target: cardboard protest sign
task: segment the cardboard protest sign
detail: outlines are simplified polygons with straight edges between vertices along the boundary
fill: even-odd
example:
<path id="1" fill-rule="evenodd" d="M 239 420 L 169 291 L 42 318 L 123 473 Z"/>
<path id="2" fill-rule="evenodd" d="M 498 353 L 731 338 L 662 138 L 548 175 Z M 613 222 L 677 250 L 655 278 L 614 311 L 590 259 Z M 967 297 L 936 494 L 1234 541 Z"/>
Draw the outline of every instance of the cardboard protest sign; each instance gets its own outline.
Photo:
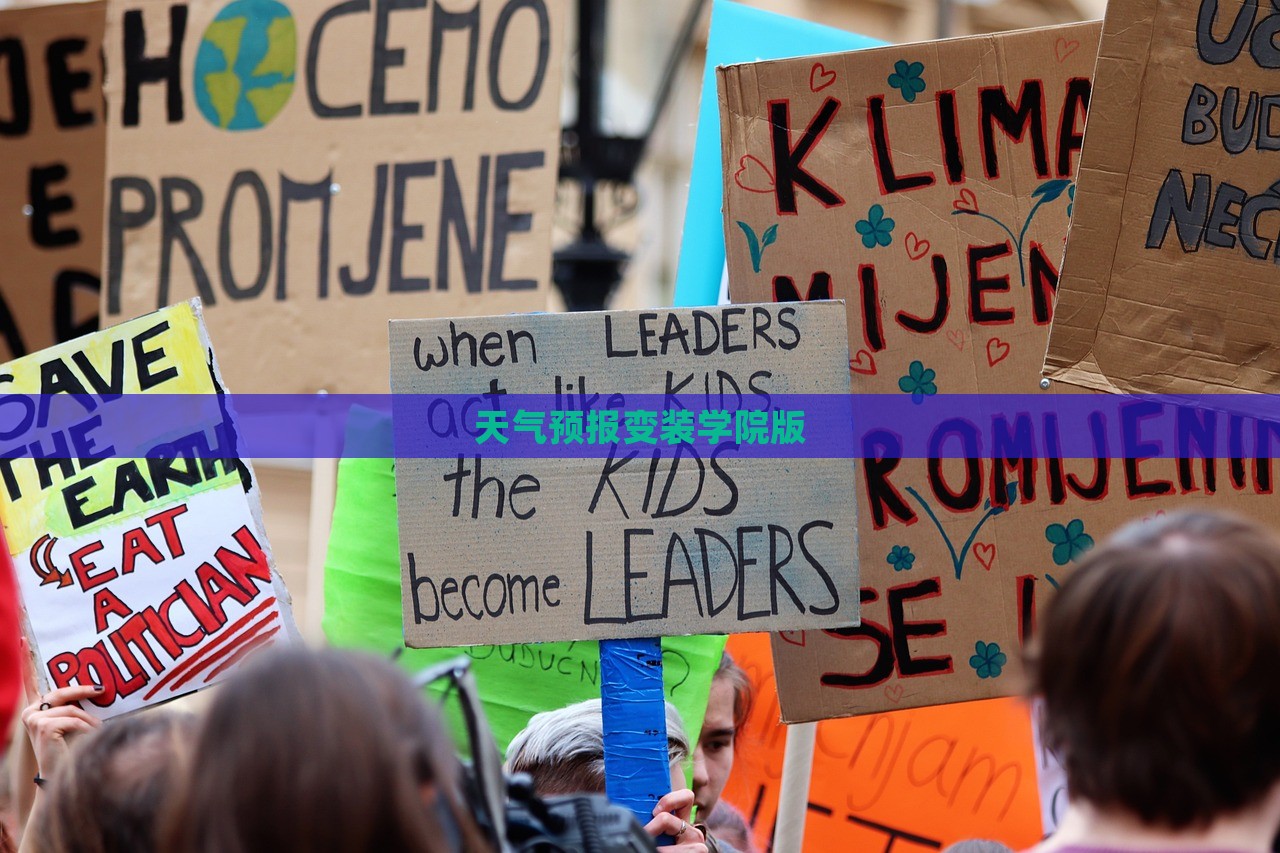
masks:
<path id="1" fill-rule="evenodd" d="M 1082 154 L 1074 222 L 1063 263 L 1057 311 L 1044 366 L 1047 376 L 1090 388 L 1124 393 L 1280 392 L 1280 351 L 1273 345 L 1280 314 L 1273 294 L 1280 202 L 1273 159 L 1280 146 L 1280 128 L 1275 127 L 1280 49 L 1272 40 L 1280 14 L 1275 5 L 1237 0 L 1172 3 L 1155 0 L 1110 1 L 1099 51 L 1087 146 Z"/>
<path id="2" fill-rule="evenodd" d="M 421 0 L 394 5 L 285 3 L 280 0 L 113 0 L 109 6 L 107 43 L 108 175 L 104 313 L 112 318 L 154 309 L 170 300 L 200 296 L 214 337 L 247 345 L 225 348 L 223 366 L 231 385 L 243 392 L 386 391 L 385 321 L 392 316 L 444 316 L 544 309 L 550 270 L 551 218 L 558 164 L 564 0 L 483 0 L 455 10 Z"/>
<path id="3" fill-rule="evenodd" d="M 1026 704 L 1017 699 L 999 699 L 965 704 L 908 710 L 843 720 L 824 720 L 818 726 L 803 849 L 815 853 L 838 850 L 928 853 L 959 841 L 978 838 L 1000 841 L 1015 850 L 1029 849 L 1042 839 L 1035 758 Z M 749 821 L 758 850 L 767 850 L 776 820 L 786 729 L 778 724 L 778 703 L 767 636 L 753 634 L 730 637 L 727 650 L 747 672 L 756 693 L 752 713 L 737 742 L 734 766 L 722 798 L 737 807 Z"/>
<path id="4" fill-rule="evenodd" d="M 403 649 L 396 662 L 412 673 L 463 654 L 470 657 L 487 718 L 502 750 L 534 714 L 600 695 L 600 668 L 597 642 L 536 643 L 501 643 L 460 648 L 405 649 L 401 617 L 400 570 L 393 463 L 390 458 L 354 458 L 349 454 L 339 463 L 338 488 L 325 571 L 325 635 L 334 646 L 355 647 L 386 655 Z M 723 636 L 664 637 L 663 654 L 666 698 L 677 706 L 688 732 L 696 739 L 705 709 L 712 678 L 724 645 Z M 377 435 L 391 454 L 390 419 L 371 413 L 358 419 L 354 413 L 347 431 Z"/>
<path id="5" fill-rule="evenodd" d="M 5 247 L 5 262 L 0 268 L 0 359 L 10 360 L 97 329 L 105 143 L 102 109 L 100 55 L 105 18 L 105 3 L 87 2 L 0 10 L 0 129 L 0 244 Z"/>
<path id="6" fill-rule="evenodd" d="M 410 646 L 656 636 L 855 624 L 857 619 L 854 506 L 844 307 L 834 303 L 818 306 L 757 306 L 391 322 L 391 362 L 405 639 Z M 811 430 L 824 408 L 841 429 Z"/>
<path id="7" fill-rule="evenodd" d="M 1052 417 L 1018 417 L 997 395 L 1043 395 L 1060 408 L 1086 392 L 1056 383 L 1042 391 L 1039 370 L 1053 313 L 1056 260 L 1067 231 L 1098 23 L 736 66 L 721 69 L 730 294 L 734 301 L 844 299 L 849 312 L 852 388 L 865 406 L 875 394 L 919 416 L 856 433 L 862 459 L 858 481 L 863 624 L 856 629 L 783 633 L 774 639 L 783 715 L 790 722 L 1008 695 L 1018 691 L 1019 649 L 1041 605 L 1092 545 L 1122 523 L 1179 506 L 1229 509 L 1275 521 L 1268 460 L 1210 461 L 1115 440 L 1130 419 L 1086 425 L 1073 436 Z M 1006 417 L 978 429 L 967 420 L 945 422 L 964 394 Z M 916 420 L 936 423 L 928 453 L 904 454 L 902 439 Z M 1089 442 L 1085 452 L 1066 455 L 1056 451 L 1070 439 Z M 1014 433 L 1029 436 L 1030 452 L 1008 450 Z"/>
<path id="8" fill-rule="evenodd" d="M 177 305 L 0 366 L 6 422 L 0 489 L 0 515 L 22 594 L 26 627 L 43 690 L 75 683 L 105 686 L 87 710 L 107 718 L 179 696 L 219 681 L 255 648 L 295 636 L 288 595 L 276 570 L 262 526 L 257 484 L 251 465 L 236 455 L 236 430 L 196 301 Z M 59 408 L 77 413 L 71 422 L 59 419 Z"/>

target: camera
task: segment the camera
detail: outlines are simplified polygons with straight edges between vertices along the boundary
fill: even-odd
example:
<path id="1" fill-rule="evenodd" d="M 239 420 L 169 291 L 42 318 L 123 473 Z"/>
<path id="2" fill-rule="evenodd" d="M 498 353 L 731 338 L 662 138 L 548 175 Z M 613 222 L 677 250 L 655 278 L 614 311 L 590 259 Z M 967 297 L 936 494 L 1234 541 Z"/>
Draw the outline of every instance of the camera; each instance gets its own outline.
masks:
<path id="1" fill-rule="evenodd" d="M 530 786 L 524 799 L 519 791 L 520 780 L 513 780 L 509 790 L 513 793 L 506 810 L 507 838 L 513 851 L 524 853 L 639 853 L 655 850 L 654 843 L 628 810 L 612 803 L 603 795 L 560 796 L 543 800 L 534 795 Z"/>
<path id="2" fill-rule="evenodd" d="M 506 853 L 651 853 L 657 849 L 654 842 L 628 809 L 611 803 L 604 795 L 588 794 L 541 798 L 536 795 L 530 777 L 520 774 L 507 778 L 479 698 L 468 658 L 461 657 L 421 671 L 412 681 L 420 688 L 441 679 L 449 679 L 458 692 L 472 760 L 465 766 L 464 788 L 479 825 L 496 850 Z"/>

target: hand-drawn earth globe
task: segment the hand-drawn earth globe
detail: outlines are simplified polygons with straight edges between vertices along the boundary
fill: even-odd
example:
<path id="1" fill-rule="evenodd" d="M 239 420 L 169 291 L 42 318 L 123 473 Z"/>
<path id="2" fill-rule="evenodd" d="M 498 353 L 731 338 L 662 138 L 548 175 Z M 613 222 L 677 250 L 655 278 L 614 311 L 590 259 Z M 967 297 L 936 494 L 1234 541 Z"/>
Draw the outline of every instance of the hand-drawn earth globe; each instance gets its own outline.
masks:
<path id="1" fill-rule="evenodd" d="M 234 0 L 221 10 L 207 28 L 197 51 L 194 69 L 194 87 L 198 107 L 207 120 L 216 127 L 234 131 L 259 129 L 269 123 L 286 104 L 294 88 L 296 60 L 296 23 L 289 9 L 275 0 Z"/>

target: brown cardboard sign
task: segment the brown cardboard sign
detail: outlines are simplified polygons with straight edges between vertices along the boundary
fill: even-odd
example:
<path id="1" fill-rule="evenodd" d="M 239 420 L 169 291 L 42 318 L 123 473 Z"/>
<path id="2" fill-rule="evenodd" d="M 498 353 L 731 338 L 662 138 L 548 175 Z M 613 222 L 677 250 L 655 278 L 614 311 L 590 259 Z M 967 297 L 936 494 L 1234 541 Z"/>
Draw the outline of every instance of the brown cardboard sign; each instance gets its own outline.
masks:
<path id="1" fill-rule="evenodd" d="M 856 625 L 858 617 L 854 476 L 848 407 L 847 334 L 843 304 L 769 305 L 508 316 L 470 319 L 391 321 L 390 338 L 405 641 L 411 647 L 657 636 Z M 803 403 L 832 402 L 843 429 L 817 434 Z M 798 428 L 795 442 L 778 432 L 784 418 Z M 721 416 L 719 438 L 707 438 Z M 769 422 L 769 436 L 751 430 Z"/>
<path id="2" fill-rule="evenodd" d="M 0 265 L 0 361 L 13 359 L 97 330 L 105 134 L 102 112 L 100 51 L 105 20 L 105 3 L 87 2 L 0 10 L 0 153 L 0 245 L 5 246 L 4 263 Z"/>
<path id="3" fill-rule="evenodd" d="M 103 305 L 108 318 L 148 311 L 173 300 L 199 296 L 213 336 L 238 345 L 225 347 L 223 368 L 234 388 L 254 392 L 377 392 L 386 390 L 385 322 L 396 316 L 449 316 L 543 309 L 550 270 L 551 220 L 559 145 L 559 107 L 565 10 L 564 0 L 483 0 L 456 9 L 424 0 L 389 5 L 281 0 L 114 0 L 109 4 L 107 46 L 107 223 Z"/>
<path id="4" fill-rule="evenodd" d="M 1241 0 L 1198 0 L 1176 3 L 1153 0 L 1112 0 L 1107 9 L 1086 146 L 1081 161 L 1074 222 L 1063 263 L 1057 311 L 1044 367 L 1047 376 L 1090 388 L 1123 393 L 1280 392 L 1280 351 L 1274 344 L 1280 314 L 1274 294 L 1280 214 L 1275 153 L 1280 147 L 1280 127 L 1275 126 L 1280 50 L 1272 40 L 1280 15 L 1274 5 Z"/>
<path id="5" fill-rule="evenodd" d="M 1057 256 L 1066 234 L 1099 24 L 1086 24 L 728 67 L 720 70 L 725 159 L 725 220 L 733 300 L 844 298 L 849 314 L 852 387 L 861 406 L 878 393 L 924 418 L 946 417 L 957 395 L 1060 395 L 1059 409 L 1089 392 L 1056 383 L 1042 391 L 1040 369 L 1052 315 Z M 988 432 L 969 458 L 899 458 L 894 433 L 908 432 L 906 424 L 859 433 L 858 516 L 863 623 L 853 630 L 788 632 L 773 639 L 783 717 L 799 721 L 1008 695 L 1020 689 L 1016 676 L 1021 641 L 1034 624 L 1036 609 L 1073 570 L 1081 555 L 1120 524 L 1180 506 L 1231 509 L 1275 521 L 1270 469 L 1245 461 L 1125 460 L 1117 443 L 1087 454 L 1004 454 Z M 1037 448 L 1049 448 L 1056 426 L 1038 416 L 1028 424 Z"/>

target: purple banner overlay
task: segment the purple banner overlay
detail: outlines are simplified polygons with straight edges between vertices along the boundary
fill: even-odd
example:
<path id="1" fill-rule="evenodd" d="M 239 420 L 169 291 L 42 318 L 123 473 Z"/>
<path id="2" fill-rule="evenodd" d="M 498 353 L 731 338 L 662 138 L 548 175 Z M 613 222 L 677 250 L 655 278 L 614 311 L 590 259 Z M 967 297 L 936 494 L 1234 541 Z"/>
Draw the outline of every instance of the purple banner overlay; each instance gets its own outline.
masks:
<path id="1" fill-rule="evenodd" d="M 12 459 L 203 458 L 335 458 L 339 456 L 425 458 L 483 455 L 487 458 L 610 458 L 697 453 L 701 458 L 725 454 L 744 458 L 1095 459 L 1107 458 L 1270 459 L 1273 446 L 1280 448 L 1280 397 L 1267 395 L 1143 396 L 1046 393 L 1042 395 L 837 395 L 633 394 L 611 393 L 527 395 L 499 393 L 475 395 L 0 395 L 0 475 L 10 471 Z M 373 430 L 378 423 L 377 439 L 361 440 L 360 429 Z"/>

